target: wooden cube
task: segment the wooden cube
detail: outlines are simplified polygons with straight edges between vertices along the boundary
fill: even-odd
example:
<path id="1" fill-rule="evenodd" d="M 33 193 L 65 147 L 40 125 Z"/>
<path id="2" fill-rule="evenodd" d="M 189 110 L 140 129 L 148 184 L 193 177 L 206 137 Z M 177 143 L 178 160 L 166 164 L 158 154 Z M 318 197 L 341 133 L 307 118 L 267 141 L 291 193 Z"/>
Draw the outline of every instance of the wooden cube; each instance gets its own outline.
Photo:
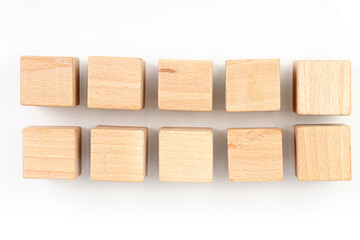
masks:
<path id="1" fill-rule="evenodd" d="M 91 131 L 91 179 L 94 180 L 110 181 L 133 182 L 142 182 L 145 178 L 147 174 L 147 137 L 148 129 L 145 127 L 130 127 L 108 126 L 98 126 Z"/>
<path id="2" fill-rule="evenodd" d="M 63 126 L 32 126 L 23 129 L 23 177 L 26 178 L 62 179 L 74 179 L 81 174 L 81 127 Z"/>
<path id="3" fill-rule="evenodd" d="M 280 59 L 257 59 L 253 60 L 226 60 L 226 111 L 231 112 L 265 111 L 276 111 L 280 110 Z"/>
<path id="4" fill-rule="evenodd" d="M 79 59 L 72 57 L 51 57 L 29 56 L 22 56 L 20 62 L 20 79 L 21 105 L 47 106 L 72 107 L 79 104 Z"/>
<path id="5" fill-rule="evenodd" d="M 136 110 L 144 109 L 145 93 L 145 61 L 139 58 L 111 57 L 100 57 L 94 56 L 88 58 L 88 107 L 91 108 L 117 109 Z"/>
<path id="6" fill-rule="evenodd" d="M 294 111 L 299 114 L 308 115 L 351 115 L 351 61 L 328 61 L 320 60 L 316 61 L 304 60 L 300 61 L 295 61 L 293 67 L 294 107 Z"/>
<path id="7" fill-rule="evenodd" d="M 296 170 L 296 176 L 301 181 L 343 180 L 351 180 L 351 150 L 350 127 L 345 125 L 295 125 L 295 148 Z"/>
<path id="8" fill-rule="evenodd" d="M 283 181 L 282 134 L 281 129 L 275 128 L 256 128 L 254 129 L 228 129 L 228 134 L 227 138 L 228 146 L 228 161 L 229 181 Z"/>
<path id="9" fill-rule="evenodd" d="M 159 135 L 159 167 L 160 181 L 173 182 L 213 182 L 213 133 L 211 128 L 161 128 Z"/>
<path id="10" fill-rule="evenodd" d="M 158 108 L 162 110 L 193 111 L 212 111 L 213 87 L 213 72 L 212 61 L 196 60 L 159 60 L 159 71 L 158 75 L 159 79 L 158 86 Z"/>

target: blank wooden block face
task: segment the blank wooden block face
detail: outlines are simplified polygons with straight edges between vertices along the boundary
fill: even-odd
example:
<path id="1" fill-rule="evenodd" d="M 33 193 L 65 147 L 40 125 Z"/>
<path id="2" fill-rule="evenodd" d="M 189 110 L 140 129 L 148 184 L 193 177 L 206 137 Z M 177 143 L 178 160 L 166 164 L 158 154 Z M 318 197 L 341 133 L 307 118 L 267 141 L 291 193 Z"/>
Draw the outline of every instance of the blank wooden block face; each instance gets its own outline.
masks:
<path id="1" fill-rule="evenodd" d="M 280 60 L 276 59 L 265 59 L 261 60 L 230 60 L 226 61 L 226 111 L 231 112 L 264 111 L 276 111 L 280 110 Z"/>
<path id="2" fill-rule="evenodd" d="M 91 130 L 91 179 L 94 180 L 113 181 L 132 182 L 142 182 L 147 174 L 147 133 L 148 131 L 146 127 L 129 127 L 107 126 L 99 126 Z"/>
<path id="3" fill-rule="evenodd" d="M 213 182 L 213 134 L 212 129 L 208 128 L 161 128 L 159 135 L 159 167 L 160 181 L 173 182 Z"/>
<path id="4" fill-rule="evenodd" d="M 295 125 L 295 146 L 296 168 L 296 176 L 301 181 L 341 180 L 351 180 L 351 150 L 350 127 L 343 125 Z"/>
<path id="5" fill-rule="evenodd" d="M 229 181 L 282 181 L 283 179 L 282 139 L 282 134 L 281 129 L 275 128 L 260 128 L 256 129 L 228 129 L 228 134 L 227 138 L 228 144 L 228 161 Z"/>
<path id="6" fill-rule="evenodd" d="M 79 59 L 72 57 L 49 57 L 27 56 L 22 56 L 20 62 L 20 74 L 21 96 L 21 104 L 24 105 L 47 106 L 54 106 L 71 107 L 79 104 Z"/>
<path id="7" fill-rule="evenodd" d="M 33 126 L 23 129 L 23 178 L 30 178 L 61 179 L 74 179 L 81 174 L 81 127 L 68 127 L 64 126 L 60 127 Z"/>
<path id="8" fill-rule="evenodd" d="M 117 109 L 138 110 L 144 108 L 145 90 L 145 61 L 139 58 L 109 57 L 89 57 L 88 62 L 88 107 L 93 108 Z"/>
<path id="9" fill-rule="evenodd" d="M 159 60 L 159 69 L 158 104 L 158 108 L 162 110 L 194 111 L 212 111 L 213 87 L 213 76 L 212 61 L 196 60 Z"/>
<path id="10" fill-rule="evenodd" d="M 293 70 L 294 74 L 293 78 L 294 96 L 294 111 L 299 114 L 310 115 L 350 115 L 351 111 L 351 61 L 313 61 L 303 60 L 294 62 Z"/>

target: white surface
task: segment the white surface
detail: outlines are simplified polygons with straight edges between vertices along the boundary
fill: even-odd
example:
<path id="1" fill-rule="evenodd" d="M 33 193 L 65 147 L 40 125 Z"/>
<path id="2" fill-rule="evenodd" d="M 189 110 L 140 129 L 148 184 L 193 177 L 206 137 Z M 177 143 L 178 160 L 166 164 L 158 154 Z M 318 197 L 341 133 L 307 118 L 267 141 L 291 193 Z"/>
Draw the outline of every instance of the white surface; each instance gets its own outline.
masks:
<path id="1" fill-rule="evenodd" d="M 109 239 L 212 239 L 338 239 L 359 239 L 360 196 L 359 147 L 359 105 L 360 47 L 358 1 L 297 1 L 295 5 L 286 1 L 213 1 L 176 1 L 113 1 L 58 1 L 0 1 L 0 98 L 2 112 L 0 130 L 0 239 Z M 293 125 L 299 123 L 343 123 L 351 125 L 352 145 L 353 180 L 349 182 L 298 182 L 294 175 Z M 300 116 L 292 113 L 292 61 L 298 59 L 344 59 L 352 61 L 352 116 L 346 117 Z M 89 176 L 89 130 L 99 124 L 146 126 L 150 128 L 148 177 L 142 184 L 90 181 Z M 83 173 L 76 181 L 46 180 L 26 180 L 22 179 L 21 129 L 29 125 L 61 125 L 78 125 L 83 127 Z M 142 57 L 147 63 L 146 109 L 140 111 L 99 110 L 86 108 L 87 56 L 121 56 Z M 208 184 L 162 183 L 158 181 L 158 129 L 163 126 L 205 126 L 214 128 L 214 183 Z M 76 56 L 80 58 L 81 72 L 81 106 L 72 108 L 22 107 L 19 102 L 19 60 L 21 55 Z M 273 127 L 283 128 L 284 168 L 284 181 L 276 183 L 231 183 L 227 179 L 226 129 L 232 127 Z M 255 113 L 226 113 L 225 109 L 224 60 L 244 58 L 281 58 L 281 112 Z M 214 63 L 214 110 L 210 113 L 158 111 L 157 106 L 157 62 L 158 58 L 193 59 L 212 59 Z"/>

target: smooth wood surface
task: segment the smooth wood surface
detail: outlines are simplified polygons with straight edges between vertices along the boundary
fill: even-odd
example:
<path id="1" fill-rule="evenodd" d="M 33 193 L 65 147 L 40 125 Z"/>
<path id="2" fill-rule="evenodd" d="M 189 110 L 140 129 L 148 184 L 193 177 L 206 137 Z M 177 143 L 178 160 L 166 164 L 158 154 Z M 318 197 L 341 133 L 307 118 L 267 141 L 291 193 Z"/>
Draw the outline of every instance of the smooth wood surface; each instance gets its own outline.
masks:
<path id="1" fill-rule="evenodd" d="M 146 72 L 145 61 L 139 58 L 111 57 L 103 57 L 93 56 L 88 58 L 88 107 L 91 108 L 118 109 L 139 110 L 144 108 L 145 94 L 145 76 Z"/>
<path id="2" fill-rule="evenodd" d="M 212 61 L 202 60 L 159 60 L 159 71 L 158 75 L 159 79 L 158 86 L 158 108 L 162 110 L 193 111 L 212 111 L 213 93 L 213 68 Z"/>
<path id="3" fill-rule="evenodd" d="M 275 128 L 254 128 L 252 129 L 228 129 L 228 134 L 227 138 L 228 144 L 228 161 L 229 181 L 283 181 L 283 175 L 282 133 L 281 129 Z"/>
<path id="4" fill-rule="evenodd" d="M 280 110 L 280 59 L 255 59 L 251 60 L 226 60 L 226 111 L 231 112 L 265 111 L 276 111 Z"/>
<path id="5" fill-rule="evenodd" d="M 81 174 L 81 127 L 63 126 L 32 126 L 23 129 L 23 178 L 30 178 L 61 179 L 74 179 Z"/>
<path id="6" fill-rule="evenodd" d="M 159 135 L 159 169 L 160 181 L 171 182 L 213 182 L 213 132 L 211 128 L 161 128 Z"/>
<path id="7" fill-rule="evenodd" d="M 350 127 L 345 125 L 295 125 L 295 147 L 296 169 L 296 176 L 301 181 L 343 180 L 351 180 L 351 150 Z"/>
<path id="8" fill-rule="evenodd" d="M 302 60 L 300 61 L 295 61 L 293 65 L 294 109 L 295 113 L 306 115 L 351 115 L 351 63 L 350 61 L 308 60 Z"/>
<path id="9" fill-rule="evenodd" d="M 145 178 L 147 174 L 147 141 L 148 129 L 145 127 L 130 127 L 108 126 L 98 126 L 91 130 L 91 179 L 94 180 L 111 181 L 134 182 L 142 182 Z"/>
<path id="10" fill-rule="evenodd" d="M 20 85 L 21 105 L 47 106 L 72 107 L 79 104 L 79 59 L 74 57 L 52 57 L 30 56 L 22 56 L 20 62 Z"/>

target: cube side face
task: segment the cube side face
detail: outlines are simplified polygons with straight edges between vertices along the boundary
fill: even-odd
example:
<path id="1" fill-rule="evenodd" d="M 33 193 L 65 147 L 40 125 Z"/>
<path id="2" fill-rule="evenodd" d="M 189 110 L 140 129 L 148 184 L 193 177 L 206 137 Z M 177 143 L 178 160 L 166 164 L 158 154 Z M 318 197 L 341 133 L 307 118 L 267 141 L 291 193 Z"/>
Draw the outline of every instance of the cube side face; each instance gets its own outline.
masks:
<path id="1" fill-rule="evenodd" d="M 79 92 L 78 88 L 79 82 L 79 63 L 77 58 L 69 57 L 49 57 L 25 56 L 20 59 L 20 81 L 21 103 L 23 105 L 48 106 L 57 106 L 70 107 L 78 105 L 79 101 Z"/>
<path id="2" fill-rule="evenodd" d="M 213 182 L 213 134 L 211 129 L 204 129 L 200 130 L 194 129 L 172 129 L 162 128 L 159 134 L 159 169 L 160 181 L 171 182 Z"/>
<path id="3" fill-rule="evenodd" d="M 143 60 L 141 60 L 142 65 L 141 66 L 141 70 L 142 70 L 141 74 L 141 78 L 140 95 L 140 103 L 138 111 L 139 110 L 145 108 L 145 96 L 146 90 L 145 92 L 146 86 L 146 62 Z"/>
<path id="4" fill-rule="evenodd" d="M 80 62 L 79 58 L 75 57 L 73 59 L 73 80 L 72 84 L 73 84 L 72 90 L 73 90 L 72 94 L 73 98 L 73 106 L 75 106 L 79 105 L 80 101 Z"/>
<path id="5" fill-rule="evenodd" d="M 276 59 L 256 59 L 252 60 L 230 60 L 226 61 L 226 111 L 231 112 L 264 111 L 276 111 L 280 110 L 280 60 Z"/>
<path id="6" fill-rule="evenodd" d="M 296 176 L 301 181 L 310 181 L 351 180 L 351 151 L 350 128 L 345 125 L 297 125 L 295 128 L 295 147 L 296 169 Z"/>
<path id="7" fill-rule="evenodd" d="M 294 76 L 294 83 L 296 83 L 296 105 L 295 110 L 297 114 L 312 115 L 351 115 L 351 63 L 348 61 L 326 61 L 322 60 L 314 61 L 302 60 L 300 61 L 296 61 L 296 66 Z"/>
<path id="8" fill-rule="evenodd" d="M 67 127 L 63 128 L 59 127 L 31 127 L 23 129 L 23 177 L 26 178 L 61 179 L 74 179 L 81 174 L 81 127 Z"/>
<path id="9" fill-rule="evenodd" d="M 213 93 L 213 70 L 212 61 L 200 60 L 159 60 L 159 69 L 158 104 L 158 108 L 162 110 L 193 111 L 212 111 Z"/>
<path id="10" fill-rule="evenodd" d="M 110 128 L 102 127 L 98 127 L 91 130 L 91 179 L 94 180 L 110 181 L 133 182 L 142 182 L 145 178 L 147 174 L 147 128 L 137 128 L 115 127 Z"/>
<path id="11" fill-rule="evenodd" d="M 228 156 L 229 178 L 230 181 L 283 181 L 282 137 L 281 129 L 275 128 L 265 128 L 263 129 L 228 129 Z"/>
<path id="12" fill-rule="evenodd" d="M 76 177 L 80 176 L 82 172 L 82 151 L 81 153 L 82 145 L 82 131 L 81 127 L 76 127 L 75 130 L 75 145 L 76 143 L 75 150 L 75 169 Z"/>
<path id="13" fill-rule="evenodd" d="M 298 104 L 297 103 L 297 89 L 298 91 L 297 82 L 297 61 L 294 61 L 293 64 L 293 112 L 297 112 L 297 113 L 299 112 L 297 108 Z"/>
<path id="14" fill-rule="evenodd" d="M 88 64 L 88 107 L 93 108 L 118 109 L 131 110 L 141 110 L 144 106 L 145 82 L 145 61 L 139 58 L 107 57 L 89 57 Z"/>

